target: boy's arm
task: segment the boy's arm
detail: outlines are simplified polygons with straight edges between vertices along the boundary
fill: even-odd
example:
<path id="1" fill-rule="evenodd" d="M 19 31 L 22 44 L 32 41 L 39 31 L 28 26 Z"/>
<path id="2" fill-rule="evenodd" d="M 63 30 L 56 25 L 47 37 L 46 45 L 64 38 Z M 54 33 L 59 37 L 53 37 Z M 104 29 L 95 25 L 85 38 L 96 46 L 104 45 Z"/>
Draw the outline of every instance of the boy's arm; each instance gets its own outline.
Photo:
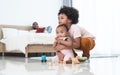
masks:
<path id="1" fill-rule="evenodd" d="M 66 49 L 67 47 L 63 45 L 60 45 L 60 43 L 58 43 L 58 40 L 55 40 L 53 45 L 53 49 L 57 51 L 59 51 L 63 49 Z"/>
<path id="2" fill-rule="evenodd" d="M 58 51 L 69 48 L 63 45 L 60 45 L 53 48 Z"/>
<path id="3" fill-rule="evenodd" d="M 67 37 L 63 40 L 59 40 L 58 42 L 63 45 L 67 47 L 68 48 L 72 48 L 73 43 L 71 38 L 70 37 Z"/>
<path id="4" fill-rule="evenodd" d="M 58 42 L 64 45 L 57 46 L 56 47 L 56 48 L 54 49 L 59 51 L 63 49 L 74 48 L 75 48 L 75 49 L 80 47 L 80 38 L 78 37 L 79 38 L 75 38 L 75 39 L 71 41 L 71 39 L 67 39 L 68 41 L 61 40 Z"/>
<path id="5" fill-rule="evenodd" d="M 66 49 L 70 48 L 71 49 L 73 44 L 72 39 L 70 37 L 66 37 L 68 38 L 64 40 L 60 39 L 58 41 L 59 45 L 60 44 L 62 45 L 56 46 L 56 50 L 61 51 L 59 50 Z"/>

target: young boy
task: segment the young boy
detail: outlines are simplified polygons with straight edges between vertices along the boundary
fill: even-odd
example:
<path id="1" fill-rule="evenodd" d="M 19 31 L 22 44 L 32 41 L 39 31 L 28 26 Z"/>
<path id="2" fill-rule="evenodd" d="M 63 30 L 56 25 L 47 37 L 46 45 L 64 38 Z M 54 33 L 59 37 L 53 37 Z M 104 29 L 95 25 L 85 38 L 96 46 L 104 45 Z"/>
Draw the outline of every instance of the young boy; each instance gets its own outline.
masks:
<path id="1" fill-rule="evenodd" d="M 32 27 L 32 28 L 36 30 L 38 27 L 39 29 L 38 23 L 37 22 L 33 22 Z"/>

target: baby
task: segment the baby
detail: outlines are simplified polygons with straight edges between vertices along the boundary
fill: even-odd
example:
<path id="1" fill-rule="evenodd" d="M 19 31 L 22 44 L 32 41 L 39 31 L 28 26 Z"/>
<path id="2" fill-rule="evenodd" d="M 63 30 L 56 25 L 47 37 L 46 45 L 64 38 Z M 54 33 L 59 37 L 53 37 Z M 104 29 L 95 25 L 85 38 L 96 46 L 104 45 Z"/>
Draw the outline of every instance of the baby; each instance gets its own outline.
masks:
<path id="1" fill-rule="evenodd" d="M 69 36 L 68 29 L 66 25 L 64 24 L 60 24 L 62 25 L 58 25 L 56 29 L 56 36 L 53 46 L 54 50 L 56 51 L 56 55 L 58 52 L 62 52 L 60 53 L 64 54 L 64 58 L 62 59 L 58 59 L 61 58 L 57 55 L 51 59 L 53 60 L 51 61 L 56 62 L 65 61 L 66 62 L 70 60 L 72 60 L 70 59 L 74 57 L 74 55 L 73 51 L 70 47 L 69 49 L 68 47 L 72 46 L 72 40 Z M 59 51 L 55 50 L 55 49 L 58 45 L 58 47 L 64 46 L 67 48 L 64 49 Z M 66 46 L 66 45 L 67 45 L 68 46 Z"/>

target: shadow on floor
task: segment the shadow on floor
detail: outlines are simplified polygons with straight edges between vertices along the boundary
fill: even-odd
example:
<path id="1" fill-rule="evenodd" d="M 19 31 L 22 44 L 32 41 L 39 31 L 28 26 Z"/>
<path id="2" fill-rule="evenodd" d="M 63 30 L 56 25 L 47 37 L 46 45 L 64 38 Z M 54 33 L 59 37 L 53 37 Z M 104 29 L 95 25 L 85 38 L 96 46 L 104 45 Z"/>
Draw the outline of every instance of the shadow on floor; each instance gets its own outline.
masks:
<path id="1" fill-rule="evenodd" d="M 39 57 L 43 55 L 44 54 L 47 56 L 55 56 L 57 54 L 55 52 L 51 52 L 49 53 L 30 53 L 29 52 L 28 57 Z M 5 56 L 12 56 L 21 57 L 25 57 L 25 54 L 21 53 L 5 53 Z M 2 56 L 2 53 L 0 53 L 0 56 Z"/>

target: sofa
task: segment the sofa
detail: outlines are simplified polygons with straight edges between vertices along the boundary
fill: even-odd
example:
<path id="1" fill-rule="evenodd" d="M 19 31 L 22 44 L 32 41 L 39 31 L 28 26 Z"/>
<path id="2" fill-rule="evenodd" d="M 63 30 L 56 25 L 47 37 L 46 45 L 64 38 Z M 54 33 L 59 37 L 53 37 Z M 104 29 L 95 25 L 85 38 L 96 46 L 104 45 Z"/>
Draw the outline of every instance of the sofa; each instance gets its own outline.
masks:
<path id="1" fill-rule="evenodd" d="M 52 44 L 28 44 L 25 48 L 25 57 L 27 58 L 29 53 L 41 53 L 54 52 L 53 47 L 52 49 Z M 29 31 L 32 30 L 32 26 L 28 26 L 18 25 L 0 25 L 0 40 L 3 39 L 3 33 L 2 28 L 13 28 L 21 30 Z M 3 57 L 5 53 L 23 53 L 21 51 L 17 50 L 7 51 L 6 48 L 6 44 L 2 42 L 0 42 L 0 51 L 2 54 Z"/>

